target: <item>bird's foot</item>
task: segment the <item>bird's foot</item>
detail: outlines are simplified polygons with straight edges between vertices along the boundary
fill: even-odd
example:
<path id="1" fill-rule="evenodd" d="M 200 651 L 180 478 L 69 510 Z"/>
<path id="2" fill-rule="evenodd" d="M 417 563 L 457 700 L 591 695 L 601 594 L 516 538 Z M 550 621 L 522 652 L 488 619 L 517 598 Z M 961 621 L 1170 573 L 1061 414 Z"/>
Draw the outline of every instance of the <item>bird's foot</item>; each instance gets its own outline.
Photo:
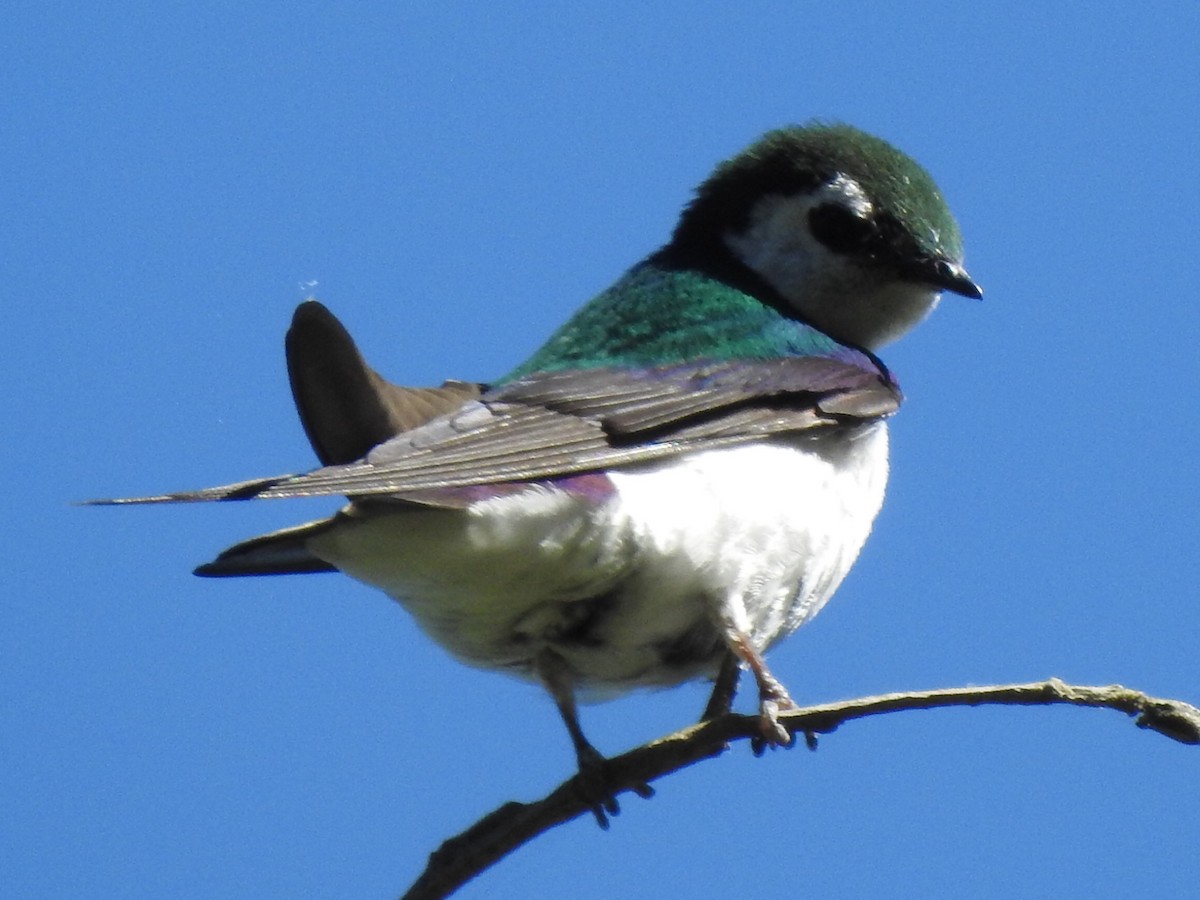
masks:
<path id="1" fill-rule="evenodd" d="M 610 817 L 618 815 L 621 810 L 617 798 L 620 787 L 614 784 L 609 771 L 610 762 L 589 744 L 587 745 L 577 748 L 579 771 L 574 780 L 576 792 L 580 798 L 591 810 L 600 828 L 608 830 Z M 639 796 L 647 800 L 654 795 L 654 790 L 648 783 L 638 782 L 627 787 Z"/>
<path id="2" fill-rule="evenodd" d="M 728 638 L 732 652 L 749 667 L 759 688 L 760 713 L 759 726 L 761 735 L 751 738 L 751 748 L 756 756 L 761 756 L 767 747 L 792 747 L 796 737 L 779 720 L 780 713 L 799 709 L 784 686 L 769 670 L 761 654 L 747 635 L 733 629 Z M 814 740 L 806 734 L 806 740 L 811 748 Z"/>
<path id="3" fill-rule="evenodd" d="M 572 674 L 562 657 L 547 649 L 536 658 L 536 670 L 554 699 L 570 736 L 577 756 L 579 771 L 573 781 L 576 794 L 591 810 L 599 826 L 603 829 L 609 828 L 609 817 L 619 814 L 620 808 L 615 795 L 622 789 L 629 789 L 645 799 L 654 795 L 653 789 L 645 782 L 627 783 L 615 783 L 610 762 L 596 750 L 586 738 L 579 723 L 574 692 Z"/>
<path id="4" fill-rule="evenodd" d="M 795 735 L 784 726 L 779 720 L 780 713 L 795 710 L 799 708 L 781 684 L 771 679 L 773 683 L 764 687 L 760 692 L 760 708 L 759 719 L 760 735 L 751 739 L 751 747 L 756 756 L 761 756 L 767 748 L 783 747 L 790 748 L 795 744 Z"/>

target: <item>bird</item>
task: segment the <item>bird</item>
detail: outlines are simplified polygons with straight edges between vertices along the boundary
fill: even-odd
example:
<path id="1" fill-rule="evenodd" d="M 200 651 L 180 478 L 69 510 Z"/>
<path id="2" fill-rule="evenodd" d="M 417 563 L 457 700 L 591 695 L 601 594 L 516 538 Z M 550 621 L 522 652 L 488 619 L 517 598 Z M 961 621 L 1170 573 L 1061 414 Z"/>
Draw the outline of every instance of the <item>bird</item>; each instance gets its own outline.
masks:
<path id="1" fill-rule="evenodd" d="M 983 292 L 964 267 L 961 230 L 931 176 L 914 160 L 882 139 L 842 123 L 811 122 L 772 130 L 716 167 L 685 206 L 669 239 L 572 315 L 531 357 L 491 383 L 448 381 L 438 387 L 406 388 L 387 381 L 367 364 L 345 327 L 316 299 L 297 308 L 285 341 L 291 389 L 300 420 L 322 466 L 304 474 L 259 478 L 209 489 L 94 502 L 112 504 L 218 501 L 340 495 L 348 502 L 336 515 L 239 542 L 196 570 L 200 576 L 222 577 L 338 571 L 384 592 L 407 609 L 422 629 L 459 661 L 541 683 L 554 700 L 571 737 L 587 802 L 602 827 L 620 807 L 604 779 L 605 757 L 586 739 L 577 704 L 748 670 L 757 686 L 760 746 L 788 746 L 793 738 L 779 717 L 797 704 L 766 664 L 765 652 L 818 614 L 855 563 L 882 505 L 888 474 L 888 421 L 903 401 L 898 382 L 876 352 L 924 320 L 946 291 L 978 300 Z"/>

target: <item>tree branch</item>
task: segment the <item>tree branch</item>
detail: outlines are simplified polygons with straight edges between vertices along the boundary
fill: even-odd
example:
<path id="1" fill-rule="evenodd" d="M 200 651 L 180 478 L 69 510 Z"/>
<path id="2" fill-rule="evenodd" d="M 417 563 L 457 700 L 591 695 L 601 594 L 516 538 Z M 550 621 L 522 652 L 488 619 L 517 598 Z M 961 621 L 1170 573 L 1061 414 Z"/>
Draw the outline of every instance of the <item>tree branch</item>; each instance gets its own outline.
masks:
<path id="1" fill-rule="evenodd" d="M 1054 678 L 1042 682 L 889 694 L 803 708 L 780 715 L 780 721 L 795 736 L 831 732 L 847 721 L 883 713 L 954 706 L 1065 704 L 1113 709 L 1136 717 L 1135 724 L 1189 745 L 1200 745 L 1200 709 L 1181 701 L 1155 698 L 1121 686 L 1073 686 Z M 572 777 L 542 799 L 531 803 L 509 802 L 493 811 L 464 832 L 447 840 L 430 857 L 427 867 L 402 900 L 436 900 L 447 896 L 508 854 L 549 829 L 591 811 Z M 719 756 L 732 741 L 761 737 L 758 716 L 726 714 L 660 738 L 607 761 L 606 776 L 614 794 L 657 779 L 705 759 Z"/>

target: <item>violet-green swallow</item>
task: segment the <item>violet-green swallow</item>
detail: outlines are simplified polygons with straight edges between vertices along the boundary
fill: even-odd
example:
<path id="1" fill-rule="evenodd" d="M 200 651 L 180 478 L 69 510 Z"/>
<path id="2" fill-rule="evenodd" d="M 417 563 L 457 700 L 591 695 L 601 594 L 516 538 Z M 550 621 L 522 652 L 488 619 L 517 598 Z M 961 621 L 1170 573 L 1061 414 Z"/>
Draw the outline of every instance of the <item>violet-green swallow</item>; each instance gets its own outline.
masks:
<path id="1" fill-rule="evenodd" d="M 397 599 L 435 640 L 466 664 L 540 681 L 554 698 L 571 734 L 581 770 L 594 774 L 604 763 L 580 730 L 575 701 L 715 676 L 725 659 L 737 659 L 757 681 L 763 740 L 783 744 L 791 739 L 776 717 L 795 704 L 762 659 L 766 649 L 818 614 L 860 552 L 882 503 L 888 471 L 886 420 L 902 402 L 898 385 L 874 351 L 923 320 L 946 290 L 978 299 L 982 292 L 963 267 L 960 231 L 932 179 L 917 163 L 884 141 L 843 124 L 776 129 L 715 169 L 683 211 L 669 242 L 580 309 L 532 357 L 489 386 L 451 381 L 439 388 L 409 389 L 389 384 L 368 367 L 340 323 L 316 301 L 299 306 L 286 341 L 289 372 L 298 411 L 323 469 L 202 490 L 111 502 L 166 502 L 346 495 L 350 502 L 334 516 L 239 543 L 196 571 L 206 577 L 341 571 Z M 593 800 L 600 823 L 616 803 L 601 790 Z"/>

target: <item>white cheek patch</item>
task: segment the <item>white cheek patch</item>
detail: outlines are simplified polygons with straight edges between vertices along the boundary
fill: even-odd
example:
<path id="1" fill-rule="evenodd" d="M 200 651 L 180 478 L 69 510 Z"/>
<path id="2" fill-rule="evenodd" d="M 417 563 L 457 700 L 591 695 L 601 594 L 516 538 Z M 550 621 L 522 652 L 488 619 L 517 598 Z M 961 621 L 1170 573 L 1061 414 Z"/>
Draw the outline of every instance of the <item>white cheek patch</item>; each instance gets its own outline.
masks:
<path id="1" fill-rule="evenodd" d="M 739 233 L 729 232 L 724 237 L 726 244 L 743 263 L 760 274 L 785 295 L 791 297 L 806 281 L 811 287 L 846 266 L 846 262 L 814 238 L 811 232 L 808 217 L 813 208 L 829 204 L 843 206 L 862 218 L 870 218 L 874 213 L 874 205 L 857 181 L 841 173 L 811 193 L 787 195 L 776 194 L 764 196 L 755 206 L 748 226 Z"/>
<path id="2" fill-rule="evenodd" d="M 939 294 L 936 289 L 904 280 L 885 269 L 876 268 L 852 255 L 837 254 L 815 238 L 810 229 L 809 214 L 815 207 L 835 203 L 867 218 L 875 213 L 875 207 L 858 182 L 841 173 L 811 193 L 788 195 L 773 194 L 762 197 L 753 209 L 748 225 L 739 232 L 726 232 L 723 238 L 727 247 L 746 266 L 757 273 L 812 324 L 840 340 L 873 349 L 900 336 L 927 315 Z"/>
<path id="3" fill-rule="evenodd" d="M 777 289 L 787 295 L 787 286 L 802 283 L 812 275 L 819 256 L 829 254 L 811 235 L 807 216 L 814 204 L 814 195 L 769 195 L 756 205 L 749 225 L 740 233 L 729 232 L 724 237 L 725 243 L 741 262 L 761 275 Z"/>

